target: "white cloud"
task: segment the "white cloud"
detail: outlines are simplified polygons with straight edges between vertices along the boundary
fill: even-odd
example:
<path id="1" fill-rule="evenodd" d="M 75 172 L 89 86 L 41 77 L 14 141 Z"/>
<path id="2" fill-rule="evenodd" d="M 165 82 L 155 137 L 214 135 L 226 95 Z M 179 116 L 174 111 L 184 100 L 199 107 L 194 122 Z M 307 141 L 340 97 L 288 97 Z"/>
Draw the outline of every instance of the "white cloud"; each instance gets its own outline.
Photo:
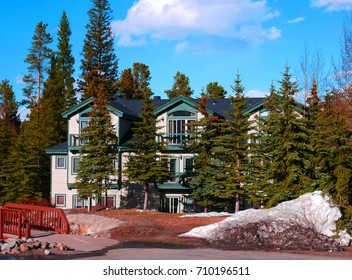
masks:
<path id="1" fill-rule="evenodd" d="M 292 24 L 301 22 L 305 20 L 305 18 L 303 17 L 297 17 L 297 18 L 287 21 L 287 23 Z"/>
<path id="2" fill-rule="evenodd" d="M 269 93 L 268 92 L 264 92 L 259 90 L 249 90 L 245 95 L 248 97 L 264 97 L 269 95 Z"/>
<path id="3" fill-rule="evenodd" d="M 189 47 L 189 43 L 186 41 L 185 41 L 178 43 L 175 47 L 175 49 L 177 53 L 181 53 L 188 49 Z"/>
<path id="4" fill-rule="evenodd" d="M 321 7 L 326 7 L 325 11 L 329 12 L 334 11 L 347 10 L 351 10 L 352 8 L 352 0 L 311 0 L 311 6 L 314 7 L 323 8 Z"/>
<path id="5" fill-rule="evenodd" d="M 276 39 L 280 37 L 281 33 L 276 27 L 266 28 L 263 25 L 268 21 L 280 15 L 279 12 L 270 8 L 265 0 L 256 1 L 254 0 L 139 0 L 130 8 L 125 19 L 112 22 L 112 28 L 117 36 L 119 45 L 128 46 L 132 46 L 146 44 L 148 39 L 169 40 L 183 40 L 191 36 L 215 36 L 221 38 L 225 38 L 238 39 L 257 42 Z"/>
<path id="6" fill-rule="evenodd" d="M 16 84 L 24 84 L 23 80 L 23 76 L 19 75 L 20 76 L 16 76 L 15 81 Z"/>

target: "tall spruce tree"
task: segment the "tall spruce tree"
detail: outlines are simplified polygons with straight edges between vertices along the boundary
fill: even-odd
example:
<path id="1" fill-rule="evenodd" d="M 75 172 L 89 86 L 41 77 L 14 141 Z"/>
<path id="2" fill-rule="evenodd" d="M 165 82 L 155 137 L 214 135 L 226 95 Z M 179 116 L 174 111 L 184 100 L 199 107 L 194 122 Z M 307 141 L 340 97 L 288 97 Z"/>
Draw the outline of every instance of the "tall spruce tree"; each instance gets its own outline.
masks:
<path id="1" fill-rule="evenodd" d="M 63 11 L 60 21 L 58 33 L 58 43 L 57 48 L 58 50 L 56 54 L 57 58 L 57 67 L 59 72 L 61 88 L 65 97 L 65 110 L 71 108 L 77 104 L 76 90 L 74 86 L 75 80 L 73 77 L 74 71 L 74 66 L 75 60 L 72 54 L 72 45 L 70 42 L 70 38 L 72 33 L 69 21 L 65 11 Z"/>
<path id="2" fill-rule="evenodd" d="M 116 172 L 115 167 L 117 151 L 117 135 L 116 128 L 112 125 L 110 113 L 108 109 L 108 97 L 102 85 L 95 95 L 97 95 L 93 100 L 93 107 L 90 115 L 90 119 L 87 127 L 82 131 L 81 140 L 86 144 L 81 147 L 80 152 L 80 163 L 78 172 L 76 185 L 78 190 L 78 194 L 82 198 L 91 200 L 92 197 L 100 198 L 105 192 L 105 197 L 107 197 L 107 191 L 111 186 L 113 177 Z M 90 202 L 89 204 L 89 211 L 90 209 Z"/>
<path id="3" fill-rule="evenodd" d="M 58 51 L 54 54 L 53 52 L 51 59 L 51 65 L 48 78 L 44 84 L 45 86 L 43 92 L 42 102 L 44 110 L 44 121 L 48 128 L 48 139 L 51 145 L 54 145 L 65 141 L 67 137 L 67 121 L 62 118 L 62 113 L 73 106 L 77 103 L 77 99 L 75 95 L 74 83 L 74 79 L 72 76 L 74 72 L 74 59 L 71 52 L 71 48 L 70 39 L 71 31 L 66 13 L 63 11 L 58 32 Z"/>
<path id="4" fill-rule="evenodd" d="M 186 96 L 187 97 L 191 97 L 194 91 L 191 88 L 189 84 L 189 78 L 184 74 L 177 71 L 176 75 L 174 77 L 174 83 L 171 90 L 165 90 L 165 92 L 170 99 L 174 98 L 180 95 Z"/>
<path id="5" fill-rule="evenodd" d="M 248 106 L 247 99 L 244 94 L 244 89 L 239 73 L 236 78 L 235 84 L 232 88 L 235 96 L 231 96 L 232 110 L 226 114 L 228 118 L 221 123 L 220 128 L 220 132 L 216 139 L 216 143 L 213 148 L 215 157 L 219 159 L 221 163 L 220 171 L 216 178 L 215 184 L 217 187 L 216 195 L 221 198 L 230 199 L 235 206 L 234 210 L 237 212 L 240 210 L 240 196 L 250 197 L 255 196 L 258 190 L 256 187 L 257 183 L 255 179 L 258 178 L 258 174 L 260 166 L 256 164 L 257 160 L 254 150 L 254 143 L 251 143 L 251 139 L 255 137 L 250 133 L 253 129 L 253 124 L 249 119 L 249 115 L 244 113 L 245 110 Z"/>
<path id="6" fill-rule="evenodd" d="M 28 85 L 23 89 L 25 97 L 23 102 L 31 108 L 36 105 L 40 104 L 41 97 L 44 83 L 47 72 L 48 72 L 50 59 L 52 54 L 52 50 L 49 45 L 53 42 L 51 35 L 46 31 L 48 24 L 44 24 L 43 22 L 39 22 L 36 26 L 32 40 L 32 44 L 29 49 L 29 53 L 24 61 L 29 64 L 27 68 L 29 73 L 23 77 L 23 81 Z"/>
<path id="7" fill-rule="evenodd" d="M 87 31 L 84 43 L 81 64 L 81 79 L 79 83 L 79 88 L 82 93 L 82 100 L 97 95 L 97 89 L 102 89 L 105 93 L 109 101 L 113 101 L 117 98 L 118 62 L 114 49 L 114 38 L 110 24 L 112 20 L 112 12 L 108 0 L 92 0 L 93 6 L 88 12 L 89 22 L 86 26 Z"/>
<path id="8" fill-rule="evenodd" d="M 163 154 L 166 148 L 164 143 L 157 139 L 161 139 L 162 133 L 159 132 L 158 122 L 155 115 L 153 114 L 154 108 L 151 91 L 148 86 L 143 99 L 144 103 L 142 107 L 142 112 L 140 115 L 140 121 L 136 122 L 134 127 L 132 128 L 134 139 L 129 142 L 130 151 L 126 165 L 125 173 L 129 182 L 138 182 L 144 185 L 144 201 L 143 210 L 146 211 L 148 207 L 150 187 L 152 186 L 157 187 L 157 185 L 172 178 L 171 174 L 166 163 L 167 159 Z"/>
<path id="9" fill-rule="evenodd" d="M 18 104 L 15 99 L 15 95 L 12 88 L 8 80 L 2 80 L 0 86 L 0 196 L 2 199 L 0 199 L 0 205 L 2 201 L 7 196 L 7 192 L 10 188 L 8 187 L 12 186 L 13 180 L 13 166 L 14 162 L 11 159 L 11 154 L 14 149 L 15 144 L 18 137 L 19 130 L 20 126 L 20 121 L 18 113 Z"/>
<path id="10" fill-rule="evenodd" d="M 47 75 L 49 63 L 53 53 L 49 45 L 53 42 L 50 34 L 46 32 L 47 25 L 40 22 L 36 26 L 32 40 L 32 45 L 25 61 L 28 65 L 28 70 L 29 74 L 24 76 L 24 80 L 28 85 L 23 89 L 25 97 L 24 103 L 30 108 L 29 120 L 23 124 L 22 132 L 22 138 L 26 147 L 26 160 L 18 161 L 18 172 L 26 173 L 27 180 L 25 180 L 25 186 L 29 194 L 39 194 L 45 197 L 49 196 L 50 188 L 50 159 L 44 149 L 51 145 L 48 139 L 48 128 L 45 122 L 45 108 L 42 101 L 42 89 Z M 16 155 L 21 155 L 22 151 L 16 151 Z M 22 146 L 17 145 L 18 148 Z"/>
<path id="11" fill-rule="evenodd" d="M 286 66 L 280 85 L 280 89 L 277 91 L 272 87 L 271 93 L 265 105 L 269 113 L 268 118 L 264 120 L 264 125 L 260 127 L 262 128 L 261 147 L 265 156 L 265 170 L 261 185 L 268 198 L 268 206 L 272 206 L 284 201 L 295 198 L 303 194 L 312 190 L 310 175 L 311 169 L 311 164 L 309 156 L 310 148 L 308 136 L 304 126 L 303 113 L 303 107 L 295 101 L 294 96 L 298 90 L 296 82 L 292 81 L 288 66 Z"/>
<path id="12" fill-rule="evenodd" d="M 216 179 L 219 175 L 221 162 L 218 158 L 214 157 L 214 148 L 216 136 L 218 136 L 220 132 L 219 124 L 220 120 L 217 116 L 213 116 L 208 112 L 206 104 L 206 97 L 203 95 L 199 100 L 197 109 L 202 116 L 199 120 L 195 121 L 190 124 L 190 134 L 192 137 L 189 143 L 189 150 L 197 155 L 194 160 L 194 169 L 191 175 L 192 175 L 189 182 L 189 186 L 191 190 L 192 197 L 194 197 L 199 205 L 204 207 L 204 211 L 206 212 L 213 206 L 223 205 L 223 200 L 218 198 L 216 195 L 217 191 L 216 186 Z"/>

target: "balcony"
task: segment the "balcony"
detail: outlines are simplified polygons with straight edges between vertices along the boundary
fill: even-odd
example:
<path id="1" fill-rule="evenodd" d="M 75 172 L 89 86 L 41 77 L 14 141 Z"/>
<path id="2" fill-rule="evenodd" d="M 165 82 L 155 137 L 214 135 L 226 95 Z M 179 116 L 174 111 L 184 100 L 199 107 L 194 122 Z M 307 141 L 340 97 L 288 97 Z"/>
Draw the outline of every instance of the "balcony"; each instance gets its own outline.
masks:
<path id="1" fill-rule="evenodd" d="M 80 135 L 78 134 L 69 134 L 68 143 L 68 147 L 71 151 L 72 150 L 78 149 L 86 143 L 86 141 L 80 139 Z"/>
<path id="2" fill-rule="evenodd" d="M 166 143 L 170 150 L 171 149 L 181 149 L 189 145 L 189 142 L 187 142 L 191 139 L 191 135 L 189 134 L 183 133 L 180 133 L 176 134 L 167 134 L 160 136 L 158 141 L 165 143 Z"/>

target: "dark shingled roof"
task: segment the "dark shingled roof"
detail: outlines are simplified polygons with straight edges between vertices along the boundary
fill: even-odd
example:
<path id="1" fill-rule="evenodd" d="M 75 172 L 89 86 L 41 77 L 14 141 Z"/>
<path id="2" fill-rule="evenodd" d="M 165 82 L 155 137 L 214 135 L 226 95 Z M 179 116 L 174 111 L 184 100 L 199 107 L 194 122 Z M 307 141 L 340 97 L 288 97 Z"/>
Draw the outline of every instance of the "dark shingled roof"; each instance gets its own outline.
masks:
<path id="1" fill-rule="evenodd" d="M 45 153 L 53 154 L 61 152 L 67 152 L 68 148 L 68 141 L 65 141 L 65 142 L 58 144 L 54 146 L 50 147 L 45 150 L 47 152 Z"/>

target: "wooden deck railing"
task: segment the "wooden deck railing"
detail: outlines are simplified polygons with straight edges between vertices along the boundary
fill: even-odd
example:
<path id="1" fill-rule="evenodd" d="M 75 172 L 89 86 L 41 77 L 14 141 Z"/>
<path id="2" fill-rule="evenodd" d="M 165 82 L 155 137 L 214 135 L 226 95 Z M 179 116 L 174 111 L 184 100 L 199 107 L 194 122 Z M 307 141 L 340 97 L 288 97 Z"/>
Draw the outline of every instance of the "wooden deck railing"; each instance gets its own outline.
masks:
<path id="1" fill-rule="evenodd" d="M 68 221 L 65 214 L 62 209 L 32 205 L 11 203 L 5 203 L 4 209 L 10 209 L 17 210 L 21 211 L 25 218 L 29 223 L 32 228 L 35 228 L 47 230 L 53 230 L 58 233 L 69 234 L 70 229 Z"/>
<path id="2" fill-rule="evenodd" d="M 16 235 L 19 239 L 23 237 L 27 239 L 30 237 L 30 229 L 31 231 L 30 225 L 25 219 L 24 215 L 23 214 L 20 210 L 8 209 L 0 208 L 0 239 L 4 239 L 4 234 L 11 234 Z"/>

